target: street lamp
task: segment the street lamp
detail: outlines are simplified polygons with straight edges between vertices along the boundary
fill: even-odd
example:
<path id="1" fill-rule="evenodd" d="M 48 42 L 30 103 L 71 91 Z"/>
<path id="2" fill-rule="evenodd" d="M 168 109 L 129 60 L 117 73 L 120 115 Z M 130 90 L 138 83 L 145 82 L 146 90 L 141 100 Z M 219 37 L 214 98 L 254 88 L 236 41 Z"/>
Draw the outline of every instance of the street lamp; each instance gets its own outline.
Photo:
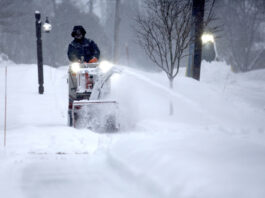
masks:
<path id="1" fill-rule="evenodd" d="M 38 76 L 39 90 L 39 94 L 43 94 L 44 93 L 43 78 L 43 58 L 42 47 L 41 30 L 42 28 L 41 15 L 39 11 L 35 11 L 35 17 L 36 21 L 35 22 L 36 28 L 37 46 L 37 53 L 38 71 Z M 47 33 L 51 31 L 52 27 L 49 21 L 47 16 L 45 22 L 43 26 L 43 30 Z"/>
<path id="2" fill-rule="evenodd" d="M 201 37 L 203 45 L 204 44 L 208 43 L 206 42 L 210 42 L 214 43 L 214 38 L 213 34 L 209 33 L 203 33 L 202 37 Z"/>
<path id="3" fill-rule="evenodd" d="M 52 26 L 49 21 L 47 16 L 45 22 L 43 25 L 43 30 L 47 33 L 48 33 L 52 30 Z"/>

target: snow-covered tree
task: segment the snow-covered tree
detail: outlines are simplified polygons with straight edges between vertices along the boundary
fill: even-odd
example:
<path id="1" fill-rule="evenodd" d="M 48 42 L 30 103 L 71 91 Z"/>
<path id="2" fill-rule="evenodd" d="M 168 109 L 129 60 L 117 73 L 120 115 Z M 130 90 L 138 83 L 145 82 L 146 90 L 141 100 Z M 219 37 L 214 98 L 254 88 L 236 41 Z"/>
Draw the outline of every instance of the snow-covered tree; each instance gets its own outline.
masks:
<path id="1" fill-rule="evenodd" d="M 137 31 L 139 44 L 144 48 L 147 55 L 161 70 L 165 72 L 169 80 L 169 85 L 172 90 L 173 86 L 173 81 L 179 71 L 181 60 L 188 55 L 187 49 L 189 45 L 194 39 L 191 35 L 192 25 L 192 0 L 144 0 L 145 12 L 138 16 L 137 21 L 138 26 Z M 205 21 L 206 23 L 210 23 L 209 16 L 211 15 L 211 11 L 209 11 Z M 170 114 L 173 114 L 173 108 L 170 106 Z M 214 2 L 213 0 L 210 9 L 212 8 Z M 211 1 L 207 1 L 208 4 Z"/>
<path id="2" fill-rule="evenodd" d="M 173 89 L 173 81 L 178 73 L 181 59 L 186 56 L 185 51 L 189 45 L 190 39 L 189 35 L 191 28 L 191 19 L 192 3 L 191 1 L 181 0 L 169 1 L 171 0 L 146 0 L 145 3 L 146 8 L 146 12 L 141 15 L 137 18 L 138 28 L 137 30 L 139 43 L 144 48 L 146 53 L 151 60 L 160 68 L 165 72 L 169 80 L 170 86 Z"/>

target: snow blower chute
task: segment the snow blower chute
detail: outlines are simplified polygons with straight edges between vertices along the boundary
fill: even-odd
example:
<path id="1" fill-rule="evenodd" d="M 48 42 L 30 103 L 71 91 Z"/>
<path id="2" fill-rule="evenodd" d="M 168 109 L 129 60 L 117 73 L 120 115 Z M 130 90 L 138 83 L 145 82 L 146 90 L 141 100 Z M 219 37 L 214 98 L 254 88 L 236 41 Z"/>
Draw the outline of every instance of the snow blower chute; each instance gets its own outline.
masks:
<path id="1" fill-rule="evenodd" d="M 115 69 L 111 63 L 104 61 L 100 63 L 72 63 L 69 68 L 68 74 L 69 94 L 68 119 L 68 125 L 77 128 L 88 128 L 92 130 L 99 131 L 117 131 L 119 128 L 119 123 L 117 122 L 118 110 L 118 103 L 114 100 L 107 100 L 106 98 L 110 92 L 111 87 L 110 80 L 111 76 L 115 73 L 120 72 L 116 69 Z"/>

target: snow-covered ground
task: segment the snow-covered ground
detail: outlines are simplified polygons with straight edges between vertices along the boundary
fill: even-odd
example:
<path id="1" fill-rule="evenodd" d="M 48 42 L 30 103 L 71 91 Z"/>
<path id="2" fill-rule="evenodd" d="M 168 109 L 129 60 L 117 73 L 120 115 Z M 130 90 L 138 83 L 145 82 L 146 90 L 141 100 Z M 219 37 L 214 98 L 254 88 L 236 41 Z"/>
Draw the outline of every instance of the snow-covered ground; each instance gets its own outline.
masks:
<path id="1" fill-rule="evenodd" d="M 56 69 L 46 66 L 44 70 L 45 82 L 45 95 L 38 95 L 37 74 L 37 65 L 17 65 L 10 62 L 1 62 L 0 68 L 0 198 L 59 198 L 89 197 L 98 198 L 131 198 L 176 198 L 265 198 L 265 70 L 259 70 L 243 74 L 233 74 L 228 66 L 223 63 L 203 63 L 200 83 L 184 76 L 184 69 L 176 79 L 173 91 L 168 88 L 168 81 L 163 73 L 148 73 L 123 67 L 123 73 L 113 79 L 112 94 L 119 102 L 121 115 L 121 132 L 112 134 L 98 133 L 83 129 L 77 130 L 66 126 L 67 116 L 67 66 Z M 8 65 L 7 146 L 3 148 L 4 108 L 4 65 Z M 170 101 L 173 102 L 175 112 L 173 116 L 168 115 Z"/>

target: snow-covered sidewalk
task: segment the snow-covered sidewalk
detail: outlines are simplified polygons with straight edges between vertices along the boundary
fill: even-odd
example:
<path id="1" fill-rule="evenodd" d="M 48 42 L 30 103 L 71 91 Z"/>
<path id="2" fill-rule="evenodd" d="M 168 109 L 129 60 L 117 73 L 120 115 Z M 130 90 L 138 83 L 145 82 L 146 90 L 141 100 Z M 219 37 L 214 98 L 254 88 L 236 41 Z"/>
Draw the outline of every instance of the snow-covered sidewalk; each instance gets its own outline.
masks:
<path id="1" fill-rule="evenodd" d="M 84 197 L 102 198 L 106 197 L 121 198 L 125 197 L 184 198 L 192 197 L 203 198 L 207 197 L 220 198 L 261 198 L 265 197 L 265 113 L 264 70 L 256 71 L 245 74 L 232 74 L 226 66 L 220 63 L 204 64 L 201 83 L 181 76 L 176 79 L 174 91 L 169 90 L 163 74 L 152 74 L 125 68 L 123 74 L 113 82 L 113 95 L 120 102 L 122 131 L 114 134 L 102 134 L 83 129 L 77 130 L 66 126 L 67 114 L 67 67 L 56 69 L 45 66 L 44 95 L 38 95 L 37 74 L 37 65 L 16 65 L 8 62 L 8 114 L 7 147 L 3 148 L 2 142 L 0 149 L 0 187 L 1 197 L 5 198 Z M 4 65 L 0 64 L 0 113 L 0 141 L 3 141 Z M 175 116 L 168 117 L 169 100 L 174 102 Z"/>

